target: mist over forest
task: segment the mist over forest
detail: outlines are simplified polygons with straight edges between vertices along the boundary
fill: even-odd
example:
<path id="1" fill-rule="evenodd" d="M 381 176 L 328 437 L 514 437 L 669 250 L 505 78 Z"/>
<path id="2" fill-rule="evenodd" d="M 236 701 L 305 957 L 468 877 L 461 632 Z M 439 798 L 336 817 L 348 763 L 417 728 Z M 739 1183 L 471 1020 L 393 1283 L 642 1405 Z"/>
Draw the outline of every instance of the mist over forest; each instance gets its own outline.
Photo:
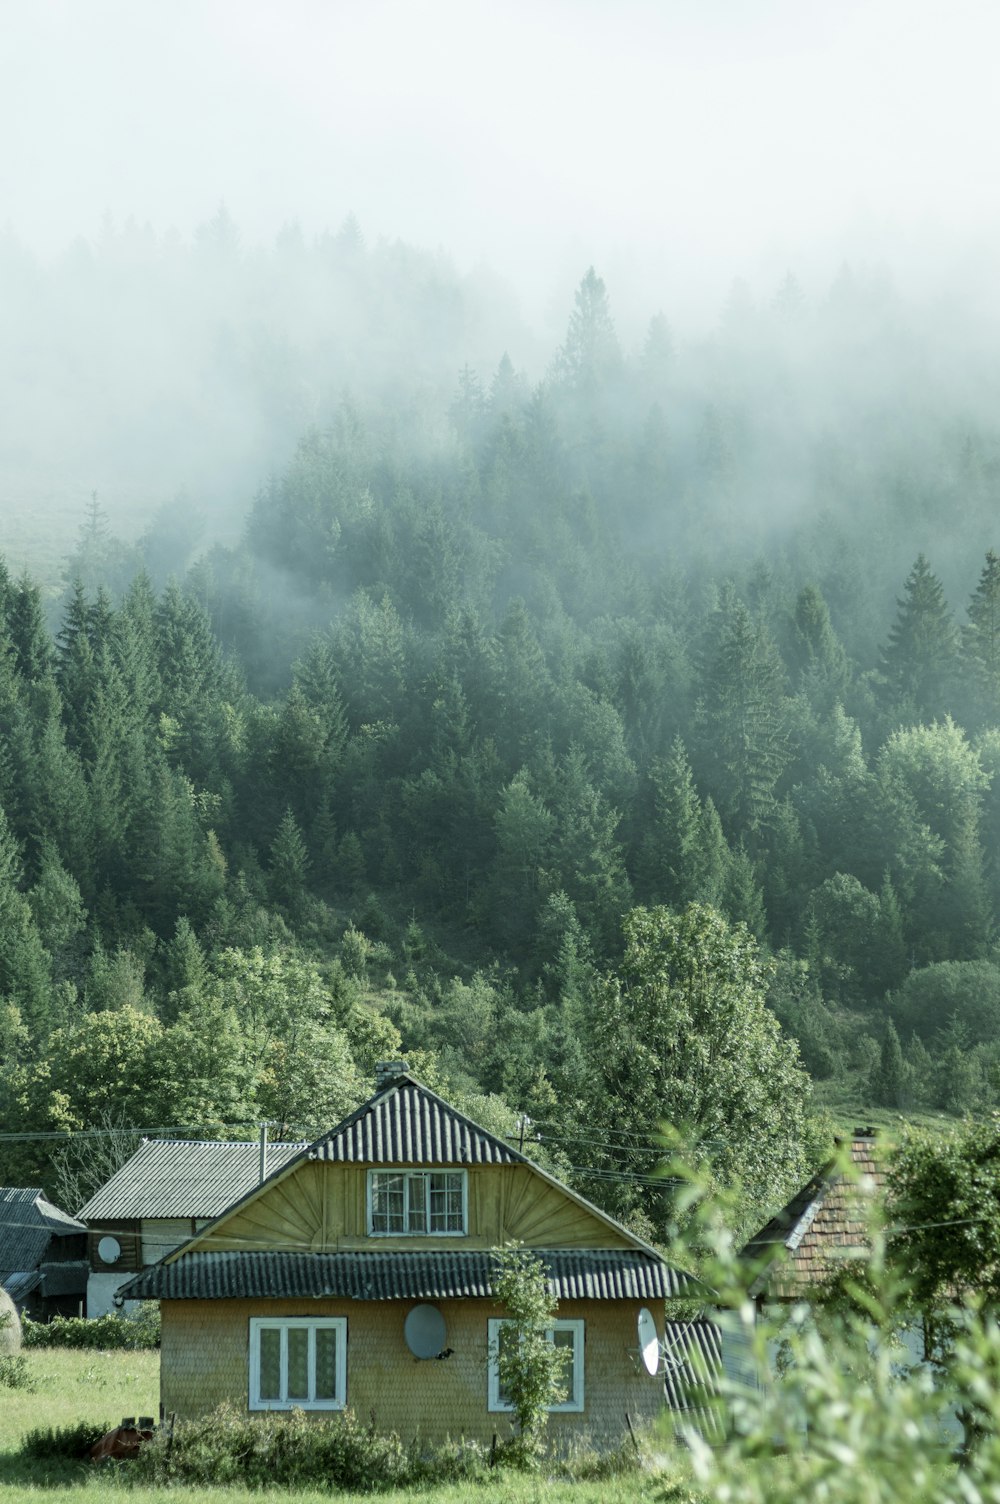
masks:
<path id="1" fill-rule="evenodd" d="M 366 233 L 355 217 L 313 240 L 290 224 L 270 247 L 253 245 L 223 207 L 186 240 L 128 222 L 46 259 L 8 234 L 0 246 L 4 288 L 0 397 L 9 419 L 0 458 L 6 567 L 0 586 L 0 1130 L 67 1135 L 0 1145 L 0 1179 L 66 1180 L 72 1134 L 97 1125 L 239 1135 L 265 1117 L 287 1134 L 317 1133 L 364 1097 L 375 1061 L 403 1052 L 426 1079 L 502 1134 L 532 1133 L 534 1150 L 587 1194 L 653 1237 L 666 1232 L 655 1123 L 681 1122 L 724 1179 L 742 1184 L 748 1229 L 792 1187 L 824 1145 L 823 1104 L 956 1113 L 1000 1106 L 1000 562 L 996 519 L 1000 442 L 996 331 L 961 301 L 905 297 L 888 271 L 845 264 L 827 285 L 735 283 L 713 322 L 692 330 L 681 287 L 624 331 L 600 268 L 581 266 L 555 339 L 530 326 L 501 276 Z M 713 968 L 731 1013 L 665 1019 L 648 1001 L 668 946 Z M 637 908 L 670 912 L 656 938 Z M 711 1081 L 697 1058 L 718 1028 Z"/>

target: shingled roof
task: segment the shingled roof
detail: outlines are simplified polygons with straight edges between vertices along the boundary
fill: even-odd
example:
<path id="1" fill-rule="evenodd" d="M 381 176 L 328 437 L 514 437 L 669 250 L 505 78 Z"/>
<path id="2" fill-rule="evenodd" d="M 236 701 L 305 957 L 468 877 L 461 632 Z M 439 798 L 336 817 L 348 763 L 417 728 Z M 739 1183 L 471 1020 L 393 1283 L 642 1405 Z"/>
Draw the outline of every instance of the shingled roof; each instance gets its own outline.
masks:
<path id="1" fill-rule="evenodd" d="M 493 1298 L 498 1270 L 495 1256 L 485 1250 L 453 1251 L 302 1253 L 267 1250 L 192 1252 L 173 1262 L 163 1262 L 141 1273 L 118 1293 L 125 1299 L 196 1299 L 341 1297 L 362 1300 L 429 1300 L 463 1298 Z M 639 1250 L 536 1250 L 548 1276 L 551 1293 L 558 1300 L 587 1299 L 657 1300 L 677 1297 L 701 1288 L 690 1276 Z"/>
<path id="2" fill-rule="evenodd" d="M 876 1140 L 873 1130 L 856 1130 L 850 1145 L 850 1169 L 846 1174 L 841 1154 L 828 1162 L 742 1249 L 743 1258 L 768 1261 L 751 1292 L 782 1300 L 803 1299 L 843 1260 L 868 1248 L 867 1212 L 873 1199 L 884 1194 L 885 1175 L 876 1158 Z"/>
<path id="3" fill-rule="evenodd" d="M 153 1139 L 144 1141 L 132 1157 L 107 1181 L 81 1210 L 78 1216 L 89 1221 L 149 1218 L 214 1218 L 257 1185 L 260 1179 L 260 1147 L 258 1142 L 169 1140 Z M 265 1168 L 268 1177 L 302 1152 L 308 1144 L 275 1142 L 267 1145 Z"/>
<path id="4" fill-rule="evenodd" d="M 4 1284 L 10 1275 L 21 1272 L 26 1273 L 36 1270 L 48 1251 L 51 1239 L 86 1233 L 85 1226 L 48 1201 L 40 1187 L 0 1187 L 0 1284 Z"/>

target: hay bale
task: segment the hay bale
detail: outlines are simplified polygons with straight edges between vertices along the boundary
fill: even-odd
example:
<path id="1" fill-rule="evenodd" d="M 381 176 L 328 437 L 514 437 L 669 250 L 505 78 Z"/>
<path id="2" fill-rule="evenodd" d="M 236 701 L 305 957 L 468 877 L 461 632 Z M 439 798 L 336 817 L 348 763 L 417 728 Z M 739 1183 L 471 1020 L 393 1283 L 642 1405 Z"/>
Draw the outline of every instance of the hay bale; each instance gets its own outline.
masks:
<path id="1" fill-rule="evenodd" d="M 12 1355 L 20 1350 L 22 1342 L 22 1335 L 20 1319 L 16 1306 L 7 1291 L 0 1287 L 0 1356 Z"/>

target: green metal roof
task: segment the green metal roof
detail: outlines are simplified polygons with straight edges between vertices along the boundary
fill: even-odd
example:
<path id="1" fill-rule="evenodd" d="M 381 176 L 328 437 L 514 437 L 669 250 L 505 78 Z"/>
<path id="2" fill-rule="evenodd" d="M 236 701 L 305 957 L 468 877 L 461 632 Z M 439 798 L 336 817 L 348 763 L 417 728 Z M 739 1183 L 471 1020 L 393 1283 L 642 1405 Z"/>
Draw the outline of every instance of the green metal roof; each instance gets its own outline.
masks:
<path id="1" fill-rule="evenodd" d="M 145 1140 L 125 1164 L 102 1186 L 80 1211 L 79 1216 L 89 1222 L 159 1218 L 212 1219 L 260 1183 L 260 1142 L 248 1141 Z M 303 1151 L 307 1144 L 274 1142 L 267 1145 L 265 1174 L 269 1176 Z"/>
<path id="2" fill-rule="evenodd" d="M 493 1297 L 497 1263 L 490 1251 L 353 1252 L 318 1254 L 255 1250 L 188 1254 L 175 1261 L 154 1266 L 123 1286 L 119 1293 L 126 1299 L 343 1298 L 358 1300 L 419 1300 Z M 558 1299 L 651 1300 L 675 1297 L 702 1288 L 689 1276 L 641 1250 L 587 1250 L 535 1250 L 546 1268 L 552 1293 Z"/>

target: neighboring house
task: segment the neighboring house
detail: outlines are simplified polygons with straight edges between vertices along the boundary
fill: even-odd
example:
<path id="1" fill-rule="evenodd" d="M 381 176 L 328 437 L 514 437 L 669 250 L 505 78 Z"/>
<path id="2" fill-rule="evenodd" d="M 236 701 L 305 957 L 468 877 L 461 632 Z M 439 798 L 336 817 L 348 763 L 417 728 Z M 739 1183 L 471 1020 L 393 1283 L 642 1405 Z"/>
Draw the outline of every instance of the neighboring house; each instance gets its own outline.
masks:
<path id="1" fill-rule="evenodd" d="M 87 1315 L 93 1317 L 112 1311 L 119 1287 L 134 1275 L 186 1241 L 232 1203 L 305 1148 L 303 1143 L 273 1143 L 266 1146 L 263 1175 L 259 1142 L 150 1140 L 144 1140 L 133 1155 L 78 1212 L 86 1232 L 91 1273 L 87 1286 Z"/>
<path id="2" fill-rule="evenodd" d="M 664 1410 L 663 1373 L 641 1361 L 640 1329 L 654 1348 L 664 1340 L 663 1301 L 698 1288 L 692 1279 L 668 1266 L 654 1249 L 410 1076 L 401 1061 L 380 1066 L 376 1093 L 358 1110 L 243 1196 L 200 1234 L 123 1288 L 122 1296 L 162 1301 L 161 1399 L 165 1412 L 193 1416 L 227 1401 L 246 1411 L 302 1409 L 326 1413 L 349 1407 L 381 1428 L 431 1442 L 464 1435 L 485 1442 L 511 1434 L 511 1415 L 494 1363 L 505 1314 L 494 1293 L 496 1247 L 513 1241 L 539 1253 L 558 1304 L 551 1340 L 567 1351 L 566 1399 L 552 1407 L 551 1430 L 557 1443 L 578 1435 L 601 1445 L 618 1443 L 632 1426 L 652 1420 Z"/>
<path id="3" fill-rule="evenodd" d="M 84 1301 L 87 1285 L 86 1226 L 48 1201 L 40 1188 L 4 1187 L 0 1189 L 0 1284 L 10 1295 L 19 1311 L 36 1320 L 45 1320 L 56 1314 L 78 1315 Z"/>
<path id="4" fill-rule="evenodd" d="M 876 1158 L 875 1130 L 856 1129 L 850 1145 L 850 1170 L 846 1174 L 840 1157 L 831 1160 L 745 1245 L 741 1256 L 764 1265 L 751 1290 L 760 1307 L 810 1299 L 826 1278 L 846 1259 L 865 1256 L 868 1251 L 868 1215 L 873 1204 L 885 1197 L 885 1173 Z"/>

